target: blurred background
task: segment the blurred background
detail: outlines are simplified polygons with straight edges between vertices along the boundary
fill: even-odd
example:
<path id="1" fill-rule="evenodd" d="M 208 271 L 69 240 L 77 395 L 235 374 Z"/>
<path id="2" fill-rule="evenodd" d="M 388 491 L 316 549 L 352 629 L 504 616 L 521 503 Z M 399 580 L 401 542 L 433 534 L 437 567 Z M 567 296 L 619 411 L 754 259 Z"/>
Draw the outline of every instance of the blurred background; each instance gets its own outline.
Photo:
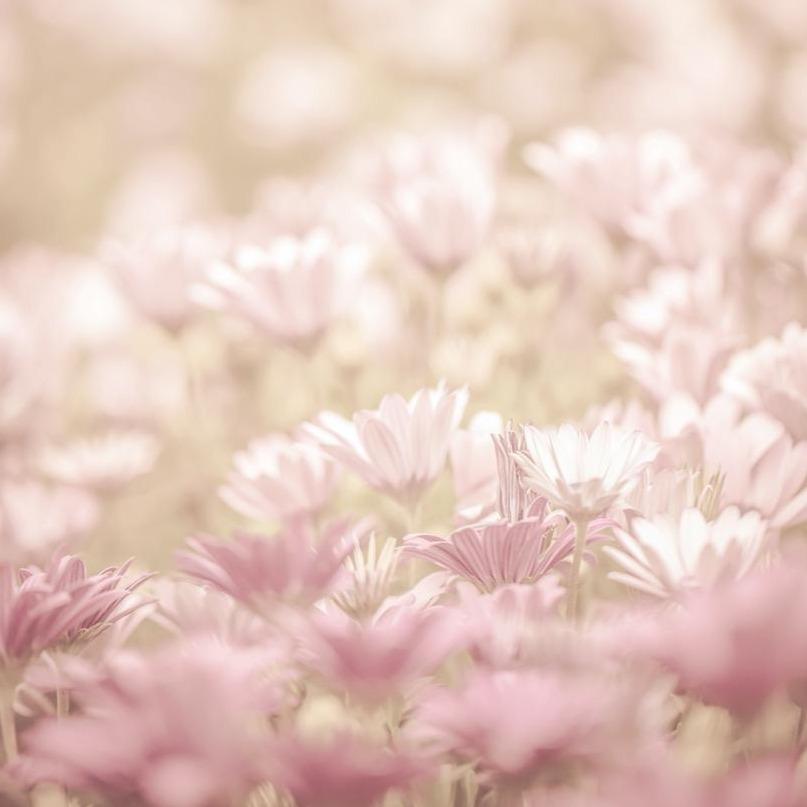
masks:
<path id="1" fill-rule="evenodd" d="M 470 414 L 494 409 L 504 417 L 548 423 L 575 418 L 640 385 L 604 345 L 601 328 L 613 315 L 613 300 L 671 257 L 657 247 L 627 248 L 623 232 L 526 167 L 525 146 L 550 142 L 571 125 L 629 137 L 663 128 L 695 148 L 692 163 L 707 156 L 709 181 L 772 171 L 778 177 L 796 160 L 807 129 L 807 3 L 798 0 L 342 0 L 0 0 L 0 277 L 3 285 L 2 438 L 0 504 L 5 534 L 24 555 L 87 533 L 89 556 L 98 564 L 136 554 L 143 567 L 171 568 L 171 553 L 193 530 L 226 531 L 239 520 L 216 497 L 235 452 L 260 435 L 291 428 L 328 407 L 348 416 L 358 407 L 375 407 L 384 392 L 410 392 L 439 380 L 471 388 Z M 186 294 L 176 288 L 183 258 L 148 239 L 176 227 L 201 226 L 212 240 L 263 243 L 276 234 L 305 231 L 315 221 L 367 250 L 368 271 L 347 320 L 337 322 L 312 350 L 203 309 L 163 311 Z M 466 139 L 496 172 L 495 213 L 463 267 L 436 282 L 395 240 L 378 201 L 378 162 L 396 136 L 424 137 L 437 131 Z M 746 291 L 746 311 L 772 311 L 763 324 L 751 313 L 742 338 L 773 333 L 804 312 L 804 259 L 788 257 L 762 283 L 759 301 Z M 552 236 L 524 266 L 502 245 L 513 224 Z M 451 498 L 446 479 L 427 503 L 424 526 L 451 520 Z M 335 509 L 367 511 L 366 492 L 347 481 Z M 26 522 L 22 501 L 38 503 L 50 530 Z M 723 236 L 721 220 L 697 217 L 707 236 Z M 131 278 L 151 271 L 145 292 Z M 104 454 L 92 441 L 107 435 Z"/>

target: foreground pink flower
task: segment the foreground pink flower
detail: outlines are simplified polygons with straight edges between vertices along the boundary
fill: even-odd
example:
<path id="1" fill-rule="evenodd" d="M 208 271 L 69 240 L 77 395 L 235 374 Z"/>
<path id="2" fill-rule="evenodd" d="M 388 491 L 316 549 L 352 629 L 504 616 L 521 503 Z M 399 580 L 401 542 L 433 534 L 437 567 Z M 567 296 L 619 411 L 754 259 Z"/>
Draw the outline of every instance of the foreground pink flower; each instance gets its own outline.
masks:
<path id="1" fill-rule="evenodd" d="M 439 607 L 423 608 L 400 606 L 385 611 L 368 620 L 360 621 L 339 613 L 316 614 L 311 617 L 303 639 L 303 664 L 322 677 L 328 687 L 349 692 L 352 697 L 373 704 L 398 695 L 406 696 L 409 689 L 435 671 L 450 654 L 462 649 L 466 634 L 456 613 Z"/>
<path id="2" fill-rule="evenodd" d="M 393 790 L 404 790 L 429 771 L 428 765 L 410 752 L 381 748 L 344 731 L 326 740 L 315 740 L 289 734 L 281 735 L 272 745 L 272 781 L 290 793 L 299 807 L 375 807 L 386 793 Z"/>
<path id="3" fill-rule="evenodd" d="M 238 802 L 267 777 L 269 758 L 268 733 L 263 721 L 279 704 L 279 692 L 263 677 L 262 655 L 213 642 L 192 645 L 171 645 L 147 656 L 128 653 L 113 657 L 88 683 L 74 691 L 73 696 L 80 706 L 80 713 L 63 719 L 42 721 L 23 736 L 25 755 L 17 766 L 19 777 L 28 782 L 50 781 L 121 803 L 133 796 L 149 807 L 207 807 Z"/>
<path id="4" fill-rule="evenodd" d="M 464 412 L 468 396 L 466 389 L 449 392 L 440 386 L 432 389 L 421 389 L 408 401 L 398 394 L 384 396 L 377 410 L 360 410 L 350 421 L 332 412 L 324 412 L 312 423 L 304 424 L 303 430 L 322 445 L 324 451 L 360 476 L 371 487 L 393 497 L 406 506 L 414 506 L 443 470 L 452 436 L 457 428 Z"/>
<path id="5" fill-rule="evenodd" d="M 727 507 L 712 521 L 708 521 L 698 508 L 686 508 L 677 519 L 660 514 L 651 519 L 635 518 L 630 521 L 628 528 L 615 530 L 618 547 L 605 546 L 604 551 L 620 566 L 620 571 L 610 573 L 609 577 L 630 587 L 662 598 L 671 596 L 690 588 L 711 587 L 724 580 L 741 577 L 747 573 L 758 559 L 764 547 L 767 525 L 755 511 L 742 514 L 736 507 Z"/>
<path id="6" fill-rule="evenodd" d="M 749 575 L 742 580 L 705 591 L 692 593 L 683 600 L 684 608 L 670 613 L 662 620 L 648 641 L 649 654 L 676 675 L 681 689 L 707 703 L 725 707 L 740 715 L 752 715 L 772 695 L 789 690 L 807 692 L 807 636 L 802 628 L 807 616 L 807 575 L 803 563 L 797 562 L 788 566 L 780 565 Z"/>
<path id="7" fill-rule="evenodd" d="M 474 763 L 484 778 L 508 790 L 528 790 L 543 777 L 556 782 L 576 775 L 578 766 L 595 767 L 614 763 L 628 738 L 638 740 L 643 730 L 638 715 L 637 692 L 596 677 L 545 670 L 492 671 L 475 670 L 459 690 L 437 689 L 427 696 L 416 710 L 413 720 L 413 731 L 437 750 L 456 755 L 462 760 Z"/>
<path id="8" fill-rule="evenodd" d="M 555 575 L 544 576 L 537 584 L 526 585 L 520 584 L 499 587 L 490 595 L 470 586 L 458 587 L 461 611 L 468 621 L 470 638 L 469 651 L 476 664 L 500 669 L 514 667 L 529 666 L 536 658 L 545 636 L 542 630 L 546 623 L 556 616 L 557 605 L 565 593 Z"/>
<path id="9" fill-rule="evenodd" d="M 44 649 L 88 638 L 105 629 L 141 604 L 130 599 L 131 595 L 150 575 L 142 575 L 127 581 L 128 563 L 120 567 L 111 567 L 90 576 L 83 562 L 77 557 L 57 553 L 44 568 L 33 566 L 17 570 L 8 564 L 0 564 L 0 658 L 6 667 L 19 666 Z"/>
<path id="10" fill-rule="evenodd" d="M 524 426 L 525 449 L 513 455 L 523 471 L 523 484 L 548 500 L 552 505 L 564 510 L 571 519 L 591 518 L 604 512 L 614 505 L 634 487 L 642 470 L 654 460 L 660 448 L 638 432 L 630 432 L 603 421 L 590 435 L 568 424 L 556 429 L 542 430 L 532 426 Z"/>
<path id="11" fill-rule="evenodd" d="M 256 246 L 246 246 L 235 250 L 231 262 L 218 262 L 210 268 L 205 281 L 194 289 L 195 299 L 202 305 L 227 312 L 245 320 L 283 344 L 306 350 L 312 348 L 336 319 L 344 313 L 355 292 L 358 279 L 363 274 L 367 260 L 366 251 L 359 246 L 339 244 L 327 231 L 317 230 L 301 238 L 283 237 L 273 240 L 266 249 Z"/>
<path id="12" fill-rule="evenodd" d="M 243 515 L 256 520 L 290 521 L 303 517 L 311 517 L 321 511 L 332 495 L 339 477 L 338 467 L 317 445 L 310 442 L 295 441 L 279 434 L 253 441 L 244 451 L 236 453 L 233 459 L 233 467 L 226 484 L 220 491 L 221 498 L 235 510 Z"/>
<path id="13" fill-rule="evenodd" d="M 177 553 L 177 565 L 180 571 L 227 594 L 262 613 L 268 613 L 278 605 L 309 605 L 326 595 L 334 586 L 344 560 L 353 547 L 350 532 L 343 521 L 330 526 L 318 540 L 308 525 L 299 524 L 273 536 L 237 533 L 229 543 L 207 535 L 189 538 L 186 549 Z"/>
<path id="14" fill-rule="evenodd" d="M 575 547 L 576 534 L 575 525 L 566 521 L 561 515 L 548 513 L 546 500 L 539 500 L 532 509 L 532 516 L 516 522 L 483 523 L 460 528 L 445 538 L 428 534 L 408 535 L 405 540 L 406 553 L 427 560 L 474 584 L 482 591 L 491 591 L 499 586 L 516 583 L 533 583 L 554 569 L 571 555 Z M 589 525 L 586 541 L 596 538 L 597 523 Z"/>

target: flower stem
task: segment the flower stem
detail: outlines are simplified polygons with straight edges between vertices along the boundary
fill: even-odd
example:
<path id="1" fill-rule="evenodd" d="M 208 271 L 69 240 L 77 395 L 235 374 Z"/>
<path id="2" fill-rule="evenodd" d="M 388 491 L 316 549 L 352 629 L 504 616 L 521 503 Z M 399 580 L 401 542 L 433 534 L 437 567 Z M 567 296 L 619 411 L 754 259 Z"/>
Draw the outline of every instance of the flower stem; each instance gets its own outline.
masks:
<path id="1" fill-rule="evenodd" d="M 580 591 L 580 582 L 583 551 L 586 541 L 589 519 L 581 518 L 575 521 L 576 534 L 572 565 L 572 572 L 568 590 L 567 611 L 567 618 L 572 621 L 577 621 L 581 615 L 579 607 Z"/>
<path id="2" fill-rule="evenodd" d="M 2 739 L 6 762 L 11 762 L 17 758 L 18 752 L 15 719 L 13 709 L 13 698 L 10 700 L 4 700 L 0 706 L 0 733 L 2 733 Z"/>

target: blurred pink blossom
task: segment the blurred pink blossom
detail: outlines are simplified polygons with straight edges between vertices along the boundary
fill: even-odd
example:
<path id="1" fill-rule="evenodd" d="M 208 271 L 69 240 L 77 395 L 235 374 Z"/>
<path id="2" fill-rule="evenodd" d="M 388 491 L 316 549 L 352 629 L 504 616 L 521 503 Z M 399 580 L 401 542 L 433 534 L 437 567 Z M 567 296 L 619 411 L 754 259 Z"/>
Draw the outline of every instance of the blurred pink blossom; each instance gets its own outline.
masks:
<path id="1" fill-rule="evenodd" d="M 432 389 L 420 389 L 409 401 L 397 394 L 384 396 L 377 410 L 360 410 L 350 421 L 333 412 L 322 412 L 314 422 L 303 425 L 304 432 L 321 444 L 324 451 L 362 478 L 368 485 L 393 497 L 407 505 L 415 504 L 442 472 L 445 465 L 450 443 L 464 412 L 468 396 L 466 389 L 447 391 L 442 385 Z"/>
<path id="2" fill-rule="evenodd" d="M 170 645 L 148 655 L 123 653 L 110 659 L 95 679 L 73 694 L 83 712 L 65 718 L 42 721 L 24 736 L 25 755 L 18 764 L 20 777 L 28 781 L 52 781 L 118 801 L 134 795 L 149 807 L 206 807 L 240 800 L 267 777 L 269 758 L 268 732 L 260 724 L 280 703 L 276 687 L 262 677 L 261 654 L 212 642 L 207 643 Z"/>
<path id="3" fill-rule="evenodd" d="M 187 548 L 177 552 L 177 564 L 180 571 L 227 594 L 262 613 L 266 613 L 278 605 L 309 605 L 326 595 L 335 585 L 344 560 L 353 547 L 350 531 L 345 521 L 332 524 L 318 539 L 309 525 L 298 523 L 273 536 L 238 533 L 228 543 L 204 534 L 187 540 Z"/>
<path id="4" fill-rule="evenodd" d="M 263 521 L 272 520 L 288 521 L 315 516 L 324 508 L 333 494 L 339 478 L 339 469 L 331 458 L 315 443 L 293 440 L 280 433 L 252 441 L 246 449 L 233 455 L 233 466 L 226 483 L 220 490 L 221 498 L 236 511 L 250 518 Z"/>
<path id="5" fill-rule="evenodd" d="M 267 247 L 244 246 L 234 249 L 230 259 L 213 264 L 209 269 L 205 279 L 194 287 L 194 299 L 200 304 L 241 318 L 280 342 L 304 350 L 313 348 L 332 324 L 344 313 L 367 264 L 367 251 L 361 246 L 340 244 L 325 230 L 316 230 L 302 237 L 281 237 L 271 241 Z"/>

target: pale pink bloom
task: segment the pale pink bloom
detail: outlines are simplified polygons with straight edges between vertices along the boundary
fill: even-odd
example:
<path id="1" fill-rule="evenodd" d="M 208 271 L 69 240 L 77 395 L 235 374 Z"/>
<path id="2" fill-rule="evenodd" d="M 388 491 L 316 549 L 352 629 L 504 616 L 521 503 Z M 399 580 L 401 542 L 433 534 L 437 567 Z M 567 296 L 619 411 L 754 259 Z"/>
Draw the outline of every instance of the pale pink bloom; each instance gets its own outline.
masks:
<path id="1" fill-rule="evenodd" d="M 606 227 L 630 235 L 635 220 L 652 208 L 665 208 L 691 192 L 691 188 L 699 184 L 700 178 L 686 143 L 671 132 L 653 131 L 636 136 L 602 135 L 592 130 L 581 128 L 573 128 L 562 132 L 554 146 L 537 143 L 529 145 L 525 151 L 525 159 L 528 165 L 551 182 L 576 204 L 581 206 Z"/>
<path id="2" fill-rule="evenodd" d="M 650 655 L 676 676 L 680 689 L 710 704 L 722 706 L 742 715 L 753 713 L 772 695 L 793 688 L 802 689 L 807 681 L 807 636 L 803 628 L 807 615 L 807 576 L 801 562 L 786 566 L 781 564 L 768 570 L 747 575 L 744 579 L 707 590 L 692 592 L 683 601 L 684 608 L 663 615 L 654 633 L 647 640 Z"/>
<path id="3" fill-rule="evenodd" d="M 678 395 L 687 395 L 700 404 L 705 404 L 719 389 L 720 378 L 736 348 L 737 340 L 735 336 L 717 331 L 713 328 L 685 323 L 675 319 L 664 332 L 657 344 L 631 338 L 613 332 L 608 336 L 609 346 L 616 357 L 623 363 L 630 374 L 651 396 L 659 401 Z"/>
<path id="4" fill-rule="evenodd" d="M 379 550 L 375 534 L 370 534 L 364 547 L 358 544 L 344 562 L 346 583 L 332 595 L 332 601 L 347 614 L 359 620 L 376 612 L 389 597 L 393 585 L 402 548 L 393 537 L 388 537 Z"/>
<path id="5" fill-rule="evenodd" d="M 722 382 L 723 389 L 736 397 L 750 409 L 766 411 L 782 422 L 797 441 L 807 439 L 807 330 L 797 323 L 792 321 L 784 330 L 780 339 L 768 337 L 749 349 L 736 354 L 723 375 Z"/>
<path id="6" fill-rule="evenodd" d="M 399 394 L 385 395 L 377 410 L 360 410 L 350 421 L 332 412 L 323 412 L 314 422 L 303 425 L 304 432 L 321 444 L 326 453 L 360 476 L 370 487 L 385 493 L 406 504 L 414 504 L 443 471 L 450 443 L 464 412 L 468 396 L 466 389 L 448 392 L 442 385 L 432 389 L 421 389 L 408 401 Z"/>
<path id="7" fill-rule="evenodd" d="M 710 521 L 716 518 L 721 509 L 720 502 L 723 475 L 718 472 L 708 475 L 702 469 L 682 468 L 664 468 L 656 471 L 647 470 L 643 473 L 638 484 L 627 498 L 628 507 L 623 515 L 629 519 L 636 516 L 652 521 L 658 517 L 676 521 L 687 508 L 696 508 Z"/>
<path id="8" fill-rule="evenodd" d="M 634 289 L 614 301 L 614 309 L 620 329 L 638 337 L 643 337 L 657 344 L 672 324 L 690 323 L 694 326 L 705 325 L 728 332 L 737 325 L 736 301 L 732 299 L 727 289 L 728 281 L 725 265 L 718 260 L 704 259 L 694 268 L 678 266 L 670 266 L 657 269 L 651 273 L 645 286 Z M 616 330 L 614 322 L 609 330 Z"/>
<path id="9" fill-rule="evenodd" d="M 698 461 L 710 473 L 719 473 L 721 477 L 721 501 L 725 504 L 735 504 L 743 508 L 756 510 L 768 520 L 773 529 L 782 529 L 803 523 L 807 518 L 807 441 L 794 442 L 781 423 L 766 414 L 758 412 L 743 417 L 738 403 L 723 396 L 712 400 L 705 409 L 698 426 L 702 447 L 702 454 Z"/>
<path id="10" fill-rule="evenodd" d="M 429 767 L 423 760 L 404 750 L 385 748 L 346 732 L 340 732 L 327 739 L 311 739 L 289 733 L 281 734 L 270 746 L 272 762 L 271 782 L 290 793 L 299 807 L 376 807 L 388 791 L 406 789 L 418 778 L 429 772 Z"/>
<path id="11" fill-rule="evenodd" d="M 480 523 L 459 528 L 446 537 L 428 534 L 408 535 L 404 541 L 407 554 L 427 560 L 474 584 L 482 591 L 490 591 L 500 586 L 516 583 L 533 583 L 552 571 L 573 552 L 576 540 L 576 528 L 557 513 L 549 513 L 546 500 L 538 500 L 527 518 L 514 522 Z M 597 538 L 598 523 L 590 524 L 587 541 Z"/>
<path id="12" fill-rule="evenodd" d="M 631 519 L 626 529 L 615 529 L 617 546 L 606 546 L 604 550 L 617 564 L 620 570 L 609 574 L 610 578 L 640 591 L 662 598 L 669 597 L 691 588 L 709 588 L 726 580 L 742 577 L 754 566 L 764 549 L 767 525 L 758 513 L 752 511 L 741 514 L 737 507 L 731 506 L 722 510 L 714 520 L 708 520 L 697 507 L 688 507 L 678 515 L 658 514 L 649 519 L 641 517 Z"/>
<path id="13" fill-rule="evenodd" d="M 226 483 L 220 490 L 220 497 L 236 511 L 249 518 L 264 521 L 270 520 L 288 521 L 315 516 L 324 508 L 332 496 L 339 478 L 339 467 L 316 443 L 293 440 L 281 433 L 252 441 L 246 449 L 233 456 L 233 466 Z"/>
<path id="14" fill-rule="evenodd" d="M 326 230 L 315 230 L 302 237 L 280 237 L 271 241 L 267 247 L 245 246 L 235 249 L 229 261 L 220 261 L 209 267 L 205 280 L 194 287 L 194 299 L 201 305 L 226 312 L 244 320 L 284 344 L 304 349 L 313 347 L 337 319 L 344 313 L 356 291 L 358 281 L 366 268 L 368 256 L 364 247 L 354 244 L 340 244 Z"/>
<path id="15" fill-rule="evenodd" d="M 99 504 L 96 497 L 83 488 L 65 485 L 49 485 L 30 479 L 5 478 L 0 483 L 0 559 L 14 563 L 46 562 L 57 547 L 65 548 L 77 543 L 91 531 L 98 521 L 100 514 Z"/>
<path id="16" fill-rule="evenodd" d="M 101 259 L 110 269 L 129 300 L 142 315 L 171 331 L 178 331 L 189 322 L 197 310 L 191 298 L 191 288 L 202 277 L 206 267 L 221 257 L 226 247 L 226 240 L 222 234 L 210 228 L 199 226 L 166 228 L 150 234 L 138 242 L 123 243 L 111 242 L 102 247 Z"/>
<path id="17" fill-rule="evenodd" d="M 265 679 L 262 654 L 212 642 L 170 645 L 148 656 L 125 652 L 111 658 L 87 683 L 72 693 L 83 713 L 40 722 L 22 737 L 25 754 L 19 765 L 21 776 L 30 781 L 51 781 L 111 799 L 111 803 L 122 803 L 133 796 L 149 807 L 205 807 L 238 803 L 269 774 L 269 734 L 262 722 L 281 702 L 277 687 Z"/>
<path id="18" fill-rule="evenodd" d="M 531 289 L 550 280 L 562 278 L 573 270 L 576 260 L 570 237 L 556 229 L 526 225 L 522 226 L 513 225 L 500 229 L 496 236 L 496 244 L 514 280 L 525 289 Z"/>
<path id="19" fill-rule="evenodd" d="M 231 596 L 235 599 L 263 613 L 281 604 L 296 605 L 309 605 L 325 596 L 335 585 L 344 560 L 354 546 L 345 522 L 339 522 L 330 526 L 320 538 L 316 538 L 309 524 L 299 523 L 273 536 L 236 533 L 232 540 L 225 542 L 206 534 L 188 539 L 187 548 L 177 553 L 177 565 L 180 571 Z"/>
<path id="20" fill-rule="evenodd" d="M 313 614 L 304 630 L 301 660 L 311 671 L 319 675 L 330 688 L 349 692 L 353 698 L 371 703 L 377 703 L 387 698 L 402 695 L 435 671 L 450 655 L 462 649 L 466 633 L 457 614 L 442 607 L 420 608 L 403 605 L 379 611 L 372 619 L 359 621 L 339 612 Z"/>
<path id="21" fill-rule="evenodd" d="M 497 470 L 497 509 L 499 517 L 510 522 L 520 521 L 527 517 L 533 505 L 539 496 L 524 486 L 522 480 L 523 472 L 515 456 L 520 452 L 525 450 L 524 427 L 508 423 L 507 427 L 492 437 L 494 445 Z"/>
<path id="22" fill-rule="evenodd" d="M 377 197 L 381 206 L 400 245 L 420 267 L 438 276 L 445 276 L 457 270 L 478 252 L 487 238 L 495 208 L 495 188 L 496 160 L 492 154 L 471 137 L 434 136 L 429 138 L 401 137 L 391 145 L 379 170 Z"/>
<path id="23" fill-rule="evenodd" d="M 539 495 L 547 498 L 551 504 L 565 511 L 571 519 L 588 518 L 601 514 L 619 502 L 635 485 L 641 472 L 655 459 L 660 446 L 651 442 L 639 432 L 630 432 L 603 421 L 590 435 L 570 424 L 554 429 L 541 429 L 529 425 L 524 427 L 525 449 L 513 455 L 523 471 L 523 484 Z"/>
<path id="24" fill-rule="evenodd" d="M 501 416 L 493 412 L 479 412 L 472 417 L 469 429 L 459 429 L 454 433 L 449 448 L 449 454 L 455 498 L 455 517 L 461 524 L 476 521 L 490 514 L 495 507 L 497 488 L 497 466 L 493 435 L 503 430 Z"/>
<path id="25" fill-rule="evenodd" d="M 111 491 L 124 486 L 135 478 L 149 472 L 153 466 L 160 451 L 159 441 L 152 435 L 144 432 L 131 430 L 115 430 L 99 435 L 76 440 L 62 445 L 49 445 L 42 450 L 39 459 L 39 468 L 49 477 L 58 481 L 101 491 Z"/>
<path id="26" fill-rule="evenodd" d="M 507 788 L 528 789 L 544 775 L 556 783 L 580 766 L 593 767 L 605 766 L 618 760 L 626 747 L 626 740 L 636 741 L 640 730 L 636 690 L 615 681 L 604 681 L 601 677 L 550 670 L 495 670 L 475 669 L 458 690 L 436 689 L 424 698 L 413 716 L 413 732 L 433 744 L 435 750 L 456 755 L 463 761 L 474 762 L 484 778 Z"/>
<path id="27" fill-rule="evenodd" d="M 110 567 L 96 574 L 89 575 L 84 564 L 78 557 L 57 553 L 44 568 L 33 566 L 18 570 L 6 563 L 0 564 L 0 655 L 6 667 L 22 664 L 43 650 L 91 638 L 128 614 L 131 610 L 142 606 L 143 601 L 133 601 L 131 594 L 151 575 L 143 575 L 127 580 L 128 563 L 120 567 Z"/>
<path id="28" fill-rule="evenodd" d="M 555 575 L 550 574 L 541 578 L 535 585 L 508 585 L 497 588 L 492 594 L 480 593 L 477 588 L 467 585 L 458 586 L 461 610 L 468 620 L 470 637 L 469 653 L 477 664 L 498 668 L 524 666 L 533 663 L 540 641 L 544 624 L 555 616 L 556 607 L 565 594 Z"/>
<path id="29" fill-rule="evenodd" d="M 278 637 L 265 620 L 224 592 L 188 581 L 178 581 L 160 578 L 153 586 L 159 609 L 152 619 L 174 633 L 190 641 L 204 641 L 215 638 L 227 644 L 248 647 L 265 646 L 271 636 L 273 647 L 279 647 Z"/>

